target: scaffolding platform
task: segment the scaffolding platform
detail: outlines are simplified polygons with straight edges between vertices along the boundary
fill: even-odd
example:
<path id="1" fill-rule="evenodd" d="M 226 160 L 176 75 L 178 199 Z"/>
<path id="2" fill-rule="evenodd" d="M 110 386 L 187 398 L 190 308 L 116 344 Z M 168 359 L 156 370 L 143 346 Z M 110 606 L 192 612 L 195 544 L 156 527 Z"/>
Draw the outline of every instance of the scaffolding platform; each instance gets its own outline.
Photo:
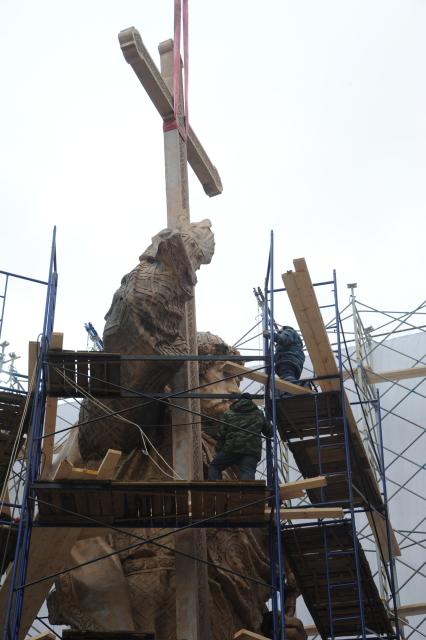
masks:
<path id="1" fill-rule="evenodd" d="M 293 570 L 300 590 L 318 631 L 323 638 L 362 635 L 360 605 L 358 593 L 354 554 L 354 542 L 357 547 L 360 561 L 360 581 L 363 603 L 366 635 L 378 634 L 394 635 L 389 615 L 376 587 L 367 559 L 358 540 L 353 541 L 351 521 L 311 526 L 288 526 L 283 529 L 283 546 L 290 565 Z"/>
<path id="2" fill-rule="evenodd" d="M 44 481 L 35 482 L 33 486 L 38 503 L 39 513 L 38 524 L 53 526 L 106 526 L 111 525 L 119 527 L 164 527 L 175 528 L 190 524 L 206 527 L 255 527 L 268 525 L 265 506 L 271 494 L 263 481 L 247 481 L 189 482 L 184 481 L 166 482 L 134 482 L 65 480 L 60 482 Z"/>
<path id="3" fill-rule="evenodd" d="M 56 349 L 51 349 L 47 356 L 48 374 L 47 392 L 48 396 L 65 398 L 70 397 L 80 397 L 86 394 L 90 394 L 96 397 L 106 397 L 118 398 L 139 397 L 139 393 L 121 386 L 125 377 L 123 373 L 123 366 L 127 368 L 132 363 L 136 364 L 144 362 L 146 367 L 151 368 L 154 376 L 159 368 L 179 365 L 188 360 L 207 361 L 219 360 L 223 361 L 230 360 L 256 360 L 256 356 L 210 355 L 195 355 L 181 354 L 160 355 L 146 354 L 140 356 L 116 353 L 108 353 L 101 351 L 75 351 Z"/>
<path id="4" fill-rule="evenodd" d="M 329 503 L 346 507 L 349 502 L 342 401 L 340 391 L 328 391 L 323 393 L 285 397 L 277 400 L 277 425 L 282 439 L 286 441 L 298 467 L 304 477 L 323 475 L 327 477 L 327 485 L 321 489 L 317 488 L 306 490 L 312 504 Z M 383 501 L 378 485 L 371 471 L 371 466 L 361 440 L 348 427 L 354 506 L 373 507 L 378 510 L 382 509 Z"/>
<path id="5" fill-rule="evenodd" d="M 9 391 L 1 390 L 0 393 L 0 494 L 7 477 L 8 470 L 19 429 L 24 410 L 27 394 L 23 392 L 8 390 Z M 24 423 L 22 433 L 26 432 L 28 426 L 28 422 L 30 411 L 27 411 L 27 418 Z"/>

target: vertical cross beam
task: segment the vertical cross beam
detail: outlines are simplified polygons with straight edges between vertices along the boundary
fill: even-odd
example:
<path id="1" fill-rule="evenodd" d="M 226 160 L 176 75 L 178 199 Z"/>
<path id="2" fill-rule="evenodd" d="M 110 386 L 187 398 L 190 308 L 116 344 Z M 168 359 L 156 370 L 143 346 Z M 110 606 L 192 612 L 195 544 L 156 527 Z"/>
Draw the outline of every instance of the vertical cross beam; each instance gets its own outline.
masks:
<path id="1" fill-rule="evenodd" d="M 206 565 L 194 562 L 180 555 L 175 555 L 176 611 L 177 640 L 193 640 L 209 638 L 208 609 L 208 579 Z M 178 120 L 179 128 L 164 132 L 165 173 L 167 206 L 167 220 L 169 228 L 175 228 L 190 222 L 187 162 L 187 145 L 180 132 L 183 126 L 183 105 L 181 99 L 178 106 Z M 178 409 L 172 409 L 172 432 L 173 466 L 180 477 L 187 480 L 203 480 L 202 458 L 201 427 L 198 416 Z M 206 533 L 200 529 L 178 533 L 175 539 L 175 548 L 179 551 L 200 556 L 206 559 Z M 169 90 L 173 92 L 173 40 L 167 40 L 159 45 L 161 64 L 161 74 Z M 195 306 L 195 301 L 193 296 L 191 301 L 187 303 L 185 317 L 185 335 L 190 354 L 198 354 Z M 184 368 L 175 378 L 175 389 L 189 389 L 199 385 L 198 362 L 185 362 Z M 200 412 L 199 400 L 190 399 L 178 401 L 184 408 Z M 194 422 L 193 426 L 188 426 L 188 419 L 191 415 Z M 183 96 L 181 85 L 179 95 Z"/>

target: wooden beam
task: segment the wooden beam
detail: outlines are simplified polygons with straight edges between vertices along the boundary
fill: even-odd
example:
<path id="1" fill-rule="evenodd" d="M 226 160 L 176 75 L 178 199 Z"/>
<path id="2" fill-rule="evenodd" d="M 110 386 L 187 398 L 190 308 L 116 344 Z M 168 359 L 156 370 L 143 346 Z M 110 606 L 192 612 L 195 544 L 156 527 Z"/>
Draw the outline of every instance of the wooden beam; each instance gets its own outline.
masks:
<path id="1" fill-rule="evenodd" d="M 44 436 L 51 436 L 49 437 L 44 437 L 42 448 L 42 470 L 40 475 L 41 479 L 47 479 L 51 473 L 54 447 L 54 435 L 56 428 L 56 426 L 58 399 L 54 397 L 48 397 L 46 401 L 46 405 L 44 425 Z M 63 333 L 53 332 L 51 337 L 50 348 L 52 350 L 62 350 L 63 344 Z"/>
<path id="2" fill-rule="evenodd" d="M 286 508 L 284 507 L 280 509 L 280 515 L 281 519 L 286 520 L 314 519 L 327 518 L 343 518 L 343 509 L 339 507 L 319 507 L 297 508 Z M 266 507 L 265 514 L 269 516 L 272 508 Z"/>
<path id="3" fill-rule="evenodd" d="M 368 368 L 363 368 L 366 375 L 367 382 L 370 384 L 376 384 L 402 380 L 422 377 L 426 377 L 426 366 L 421 366 L 419 367 L 415 367 L 403 369 L 393 370 L 382 372 L 375 372 Z M 345 371 L 343 375 L 344 380 L 351 378 L 353 377 L 349 371 Z"/>
<path id="4" fill-rule="evenodd" d="M 39 350 L 39 346 L 38 342 L 34 341 L 30 341 L 28 348 L 28 381 L 30 385 L 30 383 L 36 367 L 37 363 L 38 356 Z"/>
<path id="5" fill-rule="evenodd" d="M 386 525 L 385 519 L 380 513 L 373 511 L 367 512 L 367 518 L 374 536 L 378 545 L 381 549 L 384 556 L 385 560 L 389 560 Z M 400 556 L 401 552 L 393 530 L 391 525 L 390 529 L 391 543 L 391 554 L 394 556 Z"/>
<path id="6" fill-rule="evenodd" d="M 426 615 L 426 601 L 421 603 L 410 604 L 404 605 L 400 605 L 398 608 L 398 614 L 404 617 L 408 617 L 420 615 Z"/>
<path id="7" fill-rule="evenodd" d="M 310 508 L 280 508 L 280 514 L 282 518 L 287 520 L 304 519 L 336 518 L 343 518 L 343 509 L 338 507 L 332 508 L 327 508 L 314 507 Z"/>
<path id="8" fill-rule="evenodd" d="M 370 384 L 384 383 L 391 381 L 402 380 L 421 377 L 426 377 L 426 366 L 422 366 L 420 367 L 416 367 L 404 369 L 394 370 L 383 372 L 374 372 L 369 369 L 365 369 L 367 380 Z"/>
<path id="9" fill-rule="evenodd" d="M 250 369 L 236 363 L 227 361 L 224 366 L 224 371 L 228 374 L 233 374 L 253 380 L 265 386 L 268 380 L 268 376 L 263 372 Z M 275 375 L 275 387 L 280 391 L 295 394 L 303 394 L 312 393 L 311 389 L 286 381 L 282 380 Z"/>
<path id="10" fill-rule="evenodd" d="M 311 489 L 326 486 L 327 482 L 326 477 L 322 476 L 316 476 L 318 477 L 304 479 L 283 484 L 280 485 L 280 499 L 285 500 L 293 498 L 304 497 L 306 489 Z"/>
<path id="11" fill-rule="evenodd" d="M 268 640 L 268 638 L 267 637 L 254 632 L 250 631 L 246 629 L 242 629 L 237 632 L 233 635 L 234 640 Z"/>
<path id="12" fill-rule="evenodd" d="M 300 329 L 316 375 L 321 376 L 335 376 L 337 377 L 318 381 L 322 391 L 336 390 L 340 388 L 339 372 L 318 303 L 306 263 L 304 257 L 293 261 L 295 270 L 284 273 L 282 277 Z M 386 531 L 383 527 L 383 518 L 378 514 L 367 513 L 368 518 L 378 545 L 386 559 L 388 555 Z M 346 397 L 345 408 L 349 428 L 358 446 L 364 450 L 364 446 L 350 405 Z M 383 501 L 370 462 L 365 472 L 369 474 L 372 484 L 376 489 L 377 500 Z M 393 555 L 402 555 L 393 530 L 391 529 L 391 549 Z M 369 462 L 366 454 L 365 459 Z"/>
<path id="13" fill-rule="evenodd" d="M 112 479 L 114 475 L 115 470 L 120 459 L 122 454 L 120 451 L 109 449 L 106 454 L 100 466 L 97 471 L 96 476 L 97 480 L 106 479 Z"/>

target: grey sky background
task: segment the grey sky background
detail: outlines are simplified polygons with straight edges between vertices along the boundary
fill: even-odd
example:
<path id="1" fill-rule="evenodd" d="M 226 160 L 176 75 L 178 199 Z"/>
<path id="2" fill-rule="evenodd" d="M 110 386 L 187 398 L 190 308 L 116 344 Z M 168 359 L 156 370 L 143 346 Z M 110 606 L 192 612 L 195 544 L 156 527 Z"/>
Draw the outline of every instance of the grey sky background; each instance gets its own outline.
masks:
<path id="1" fill-rule="evenodd" d="M 233 342 L 255 322 L 257 310 L 251 288 L 263 284 L 271 229 L 275 232 L 276 276 L 292 267 L 292 258 L 306 257 L 313 281 L 328 279 L 336 267 L 342 305 L 348 300 L 347 282 L 357 281 L 359 298 L 379 308 L 410 310 L 424 299 L 426 124 L 426 2 L 422 0 L 265 0 L 191 0 L 190 5 L 190 122 L 222 176 L 224 193 L 209 200 L 190 170 L 191 219 L 211 218 L 216 238 L 216 254 L 211 265 L 200 270 L 197 291 L 198 326 Z M 0 0 L 0 74 L 2 81 L 0 144 L 1 269 L 44 279 L 47 274 L 52 227 L 57 224 L 59 288 L 55 329 L 65 333 L 65 348 L 86 348 L 84 322 L 91 320 L 101 334 L 103 318 L 122 276 L 133 267 L 152 236 L 166 225 L 162 128 L 160 117 L 119 49 L 117 33 L 134 24 L 158 65 L 157 43 L 173 35 L 173 0 L 20 0 Z M 39 332 L 44 292 L 41 287 L 11 283 L 3 335 L 25 359 L 26 343 Z M 289 314 L 283 297 L 276 300 L 277 321 L 288 322 Z"/>

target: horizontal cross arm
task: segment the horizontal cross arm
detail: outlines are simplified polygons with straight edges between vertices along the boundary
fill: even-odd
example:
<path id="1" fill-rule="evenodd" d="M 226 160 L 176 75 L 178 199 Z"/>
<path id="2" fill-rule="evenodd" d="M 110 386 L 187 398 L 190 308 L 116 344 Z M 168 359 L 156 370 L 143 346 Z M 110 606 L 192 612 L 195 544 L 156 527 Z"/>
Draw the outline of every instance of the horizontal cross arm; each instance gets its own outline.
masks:
<path id="1" fill-rule="evenodd" d="M 137 76 L 163 120 L 167 120 L 173 117 L 174 112 L 173 103 L 173 97 L 143 42 L 137 28 L 131 27 L 120 32 L 118 37 L 123 54 L 126 60 L 132 67 Z M 222 193 L 223 188 L 219 174 L 216 168 L 212 163 L 193 130 L 189 126 L 187 141 L 187 153 L 188 161 L 202 185 L 206 194 L 211 197 Z"/>

